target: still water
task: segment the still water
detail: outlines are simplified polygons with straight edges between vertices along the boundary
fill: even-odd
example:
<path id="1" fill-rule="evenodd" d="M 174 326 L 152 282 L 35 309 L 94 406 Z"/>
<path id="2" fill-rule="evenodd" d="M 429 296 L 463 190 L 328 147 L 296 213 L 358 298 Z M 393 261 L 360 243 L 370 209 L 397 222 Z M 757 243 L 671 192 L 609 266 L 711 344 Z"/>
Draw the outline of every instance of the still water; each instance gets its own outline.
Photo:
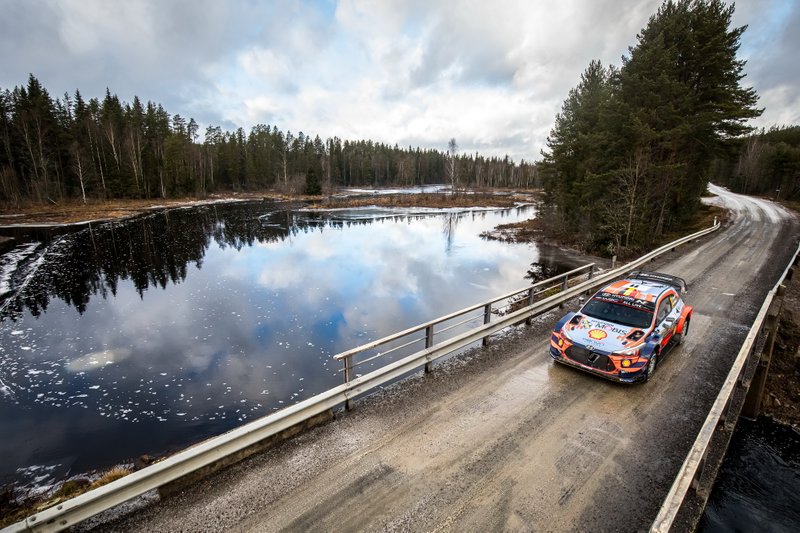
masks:
<path id="1" fill-rule="evenodd" d="M 525 285 L 531 264 L 558 272 L 575 267 L 576 261 L 537 245 L 503 243 L 481 239 L 480 232 L 533 216 L 534 207 L 464 211 L 354 209 L 312 213 L 297 205 L 251 202 L 164 211 L 120 223 L 109 223 L 39 243 L 23 244 L 0 259 L 0 484 L 41 485 L 65 475 L 125 462 L 142 455 L 170 452 L 302 400 L 342 382 L 333 354 Z"/>
<path id="2" fill-rule="evenodd" d="M 790 427 L 781 425 L 766 417 L 759 417 L 756 421 L 739 420 L 698 529 L 702 533 L 737 531 L 748 532 L 795 532 L 800 530 L 800 432 Z"/>

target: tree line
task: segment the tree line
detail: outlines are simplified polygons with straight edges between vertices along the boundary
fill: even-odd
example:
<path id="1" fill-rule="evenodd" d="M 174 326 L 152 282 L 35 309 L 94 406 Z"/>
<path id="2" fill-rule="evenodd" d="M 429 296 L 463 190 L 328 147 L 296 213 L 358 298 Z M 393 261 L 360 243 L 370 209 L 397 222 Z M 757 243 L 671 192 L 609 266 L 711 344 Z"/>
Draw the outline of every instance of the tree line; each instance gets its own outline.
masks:
<path id="1" fill-rule="evenodd" d="M 764 110 L 756 108 L 757 95 L 753 88 L 742 87 L 744 61 L 737 58 L 741 36 L 747 27 L 730 28 L 734 7 L 717 0 L 664 0 L 617 67 L 592 60 L 581 76 L 578 85 L 569 92 L 547 141 L 543 167 L 545 191 L 559 222 L 575 234 L 585 235 L 585 248 L 616 253 L 651 242 L 653 237 L 681 227 L 695 215 L 717 160 L 730 152 L 733 143 L 752 130 L 746 123 Z"/>
<path id="2" fill-rule="evenodd" d="M 764 195 L 781 200 L 800 201 L 800 126 L 786 126 L 760 130 L 744 137 L 731 146 L 731 150 L 714 161 L 713 176 L 715 181 L 729 186 L 733 191 L 748 194 Z"/>
<path id="3" fill-rule="evenodd" d="M 366 140 L 325 139 L 260 123 L 247 132 L 242 128 L 225 132 L 218 126 L 208 126 L 201 141 L 198 123 L 192 118 L 169 114 L 162 105 L 135 97 L 129 104 L 107 90 L 104 97 L 86 100 L 79 90 L 54 99 L 33 74 L 26 85 L 0 91 L 0 202 L 15 206 L 28 201 L 56 203 L 66 198 L 156 198 L 201 195 L 221 191 L 277 189 L 287 192 L 302 192 L 306 177 L 311 171 L 322 186 L 396 186 L 451 182 L 457 186 L 500 187 L 531 187 L 537 184 L 536 165 L 510 159 L 411 147 L 403 148 Z"/>

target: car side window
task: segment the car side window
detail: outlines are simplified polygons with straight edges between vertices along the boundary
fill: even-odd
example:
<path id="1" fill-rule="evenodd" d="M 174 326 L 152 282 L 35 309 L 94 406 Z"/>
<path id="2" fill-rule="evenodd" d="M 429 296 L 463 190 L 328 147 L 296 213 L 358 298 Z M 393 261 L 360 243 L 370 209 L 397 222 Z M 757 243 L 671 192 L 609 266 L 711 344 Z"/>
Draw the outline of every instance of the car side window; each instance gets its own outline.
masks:
<path id="1" fill-rule="evenodd" d="M 657 322 L 658 324 L 662 323 L 673 308 L 673 305 L 676 300 L 674 296 L 670 295 L 663 299 L 659 307 L 657 318 Z"/>

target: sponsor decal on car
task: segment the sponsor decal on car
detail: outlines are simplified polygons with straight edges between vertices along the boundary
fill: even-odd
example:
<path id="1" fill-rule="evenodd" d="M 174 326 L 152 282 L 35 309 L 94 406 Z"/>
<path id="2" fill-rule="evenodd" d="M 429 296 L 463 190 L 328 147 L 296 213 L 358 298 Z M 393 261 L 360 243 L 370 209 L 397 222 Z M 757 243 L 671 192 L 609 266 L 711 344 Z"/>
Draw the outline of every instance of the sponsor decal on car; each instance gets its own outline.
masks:
<path id="1" fill-rule="evenodd" d="M 608 335 L 604 330 L 597 329 L 593 329 L 588 332 L 588 335 L 591 339 L 596 340 L 601 340 L 605 339 Z"/>
<path id="2" fill-rule="evenodd" d="M 596 299 L 616 304 L 622 304 L 633 308 L 651 312 L 655 311 L 655 302 L 650 302 L 624 295 L 607 293 L 606 291 L 598 294 L 594 297 Z"/>

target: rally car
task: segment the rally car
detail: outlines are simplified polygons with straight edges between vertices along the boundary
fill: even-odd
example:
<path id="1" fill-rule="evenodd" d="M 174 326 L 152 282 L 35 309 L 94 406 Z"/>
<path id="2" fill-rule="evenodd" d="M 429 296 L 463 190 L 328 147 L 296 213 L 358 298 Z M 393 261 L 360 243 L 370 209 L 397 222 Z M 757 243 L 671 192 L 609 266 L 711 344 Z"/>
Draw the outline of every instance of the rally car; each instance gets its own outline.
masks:
<path id="1" fill-rule="evenodd" d="M 571 312 L 558 321 L 552 334 L 550 345 L 550 355 L 556 361 L 618 382 L 629 383 L 650 380 L 660 359 L 674 346 L 680 344 L 687 335 L 692 315 L 692 307 L 685 304 L 681 297 L 687 287 L 683 279 L 662 273 L 633 271 L 624 279 L 616 281 L 598 291 L 577 313 Z"/>

